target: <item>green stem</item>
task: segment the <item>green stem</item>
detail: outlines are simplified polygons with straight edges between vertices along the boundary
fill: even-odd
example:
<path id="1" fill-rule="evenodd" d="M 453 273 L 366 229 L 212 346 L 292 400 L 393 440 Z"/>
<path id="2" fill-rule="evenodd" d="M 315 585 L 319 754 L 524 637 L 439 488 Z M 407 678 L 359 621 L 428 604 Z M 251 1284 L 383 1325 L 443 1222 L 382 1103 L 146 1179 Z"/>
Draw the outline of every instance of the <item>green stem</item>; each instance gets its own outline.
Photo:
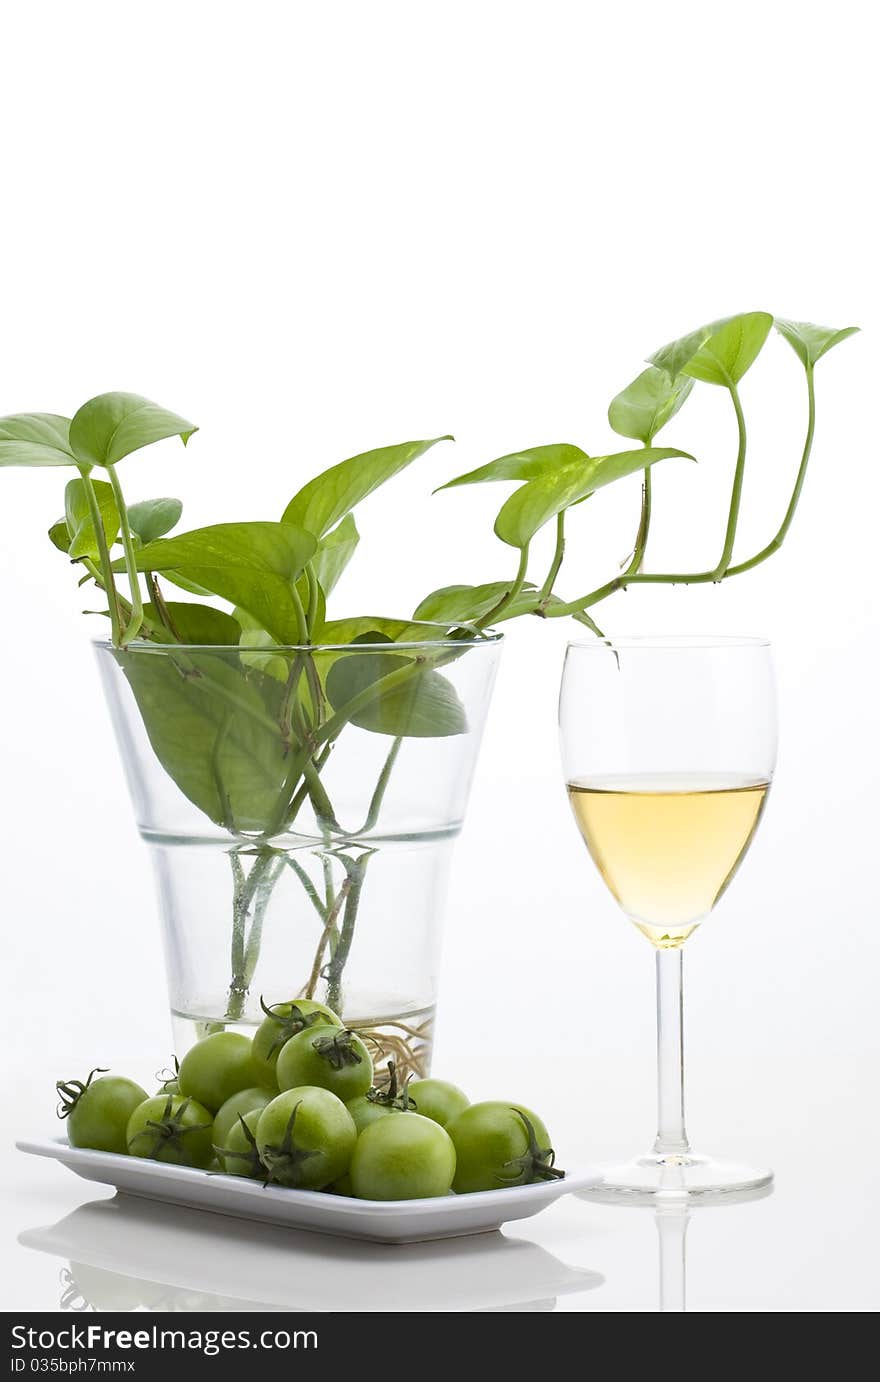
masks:
<path id="1" fill-rule="evenodd" d="M 520 557 L 517 572 L 511 587 L 492 608 L 478 620 L 474 621 L 475 627 L 482 629 L 488 626 L 510 606 L 522 589 L 526 578 L 529 550 L 528 545 L 520 550 Z"/>
<path id="2" fill-rule="evenodd" d="M 723 549 L 719 561 L 712 574 L 715 580 L 722 580 L 731 562 L 737 527 L 744 474 L 747 442 L 745 421 L 736 385 L 732 381 L 728 387 L 736 416 L 738 433 L 738 449 Z"/>
<path id="3" fill-rule="evenodd" d="M 296 582 L 291 582 L 291 593 L 297 621 L 299 641 L 305 646 L 310 645 L 310 634 L 309 627 L 306 616 L 299 593 L 296 588 Z"/>
<path id="4" fill-rule="evenodd" d="M 165 600 L 155 572 L 151 572 L 147 575 L 152 597 L 152 602 L 162 625 L 174 641 L 180 643 L 184 641 L 175 625 Z M 142 631 L 147 632 L 150 628 L 145 618 Z"/>
<path id="5" fill-rule="evenodd" d="M 310 974 L 305 989 L 304 997 L 312 999 L 319 981 L 324 954 L 329 941 L 331 949 L 331 963 L 338 947 L 339 936 L 338 925 L 339 912 L 347 899 L 351 888 L 351 879 L 348 875 L 343 882 L 338 895 L 334 893 L 332 901 L 328 903 L 324 926 L 315 954 Z M 341 996 L 341 969 L 336 985 L 337 997 Z M 338 1013 L 338 1007 L 333 1009 Z"/>
<path id="6" fill-rule="evenodd" d="M 373 829 L 377 822 L 386 790 L 394 767 L 403 742 L 402 737 L 396 737 L 385 761 L 370 802 L 367 815 L 363 823 L 358 830 L 351 832 L 352 836 L 357 837 L 362 835 Z"/>
<path id="7" fill-rule="evenodd" d="M 231 855 L 235 885 L 233 904 L 233 929 L 231 949 L 231 978 L 227 1001 L 225 1021 L 239 1021 L 243 1013 L 249 985 L 248 967 L 253 974 L 259 950 L 262 915 L 255 935 L 252 920 L 250 937 L 247 926 L 248 914 L 256 892 L 267 882 L 267 876 L 277 855 L 273 849 L 259 851 L 246 879 L 235 851 Z"/>
<path id="8" fill-rule="evenodd" d="M 293 823 L 303 803 L 308 795 L 308 782 L 303 782 L 290 802 L 287 814 L 287 823 Z M 314 760 L 315 766 L 319 773 L 322 769 L 332 748 L 332 744 L 328 742 Z"/>
<path id="9" fill-rule="evenodd" d="M 308 590 L 308 605 L 306 618 L 311 642 L 314 633 L 318 609 L 318 582 L 311 561 L 305 568 Z"/>
<path id="10" fill-rule="evenodd" d="M 166 646 L 171 642 L 178 641 L 169 628 L 154 624 L 145 615 L 143 619 L 142 630 L 148 638 L 153 639 Z M 94 564 L 91 560 L 86 558 L 81 562 L 98 588 L 108 595 L 108 605 L 112 603 L 103 574 Z M 131 606 L 124 598 L 116 593 L 116 601 L 123 614 L 130 612 Z M 184 655 L 180 654 L 181 660 L 184 660 Z M 164 633 L 168 633 L 168 637 L 163 637 Z M 112 609 L 111 612 L 111 625 L 112 623 Z"/>
<path id="11" fill-rule="evenodd" d="M 111 638 L 114 646 L 120 646 L 122 641 L 121 615 L 118 595 L 115 584 L 104 525 L 89 468 L 85 466 L 78 467 L 83 484 L 95 533 L 99 556 L 103 587 L 107 595 L 111 624 Z M 92 563 L 86 563 L 88 569 Z M 89 572 L 94 576 L 94 569 Z"/>
<path id="12" fill-rule="evenodd" d="M 640 569 L 644 558 L 650 528 L 652 504 L 652 477 L 650 467 L 646 467 L 644 471 L 640 519 L 634 551 L 625 574 L 629 575 L 637 573 Z"/>
<path id="13" fill-rule="evenodd" d="M 333 1011 L 341 1014 L 344 1003 L 342 988 L 342 977 L 353 939 L 356 919 L 367 866 L 372 853 L 367 853 L 356 861 L 340 856 L 345 867 L 350 885 L 345 901 L 338 943 L 327 970 L 327 1004 Z"/>
<path id="14" fill-rule="evenodd" d="M 122 636 L 123 645 L 131 642 L 140 631 L 143 621 L 143 606 L 135 552 L 127 516 L 127 511 L 119 479 L 114 465 L 107 463 L 104 467 L 107 473 L 117 507 L 120 523 L 120 532 L 131 596 L 131 612 L 128 623 Z"/>
<path id="15" fill-rule="evenodd" d="M 302 768 L 302 772 L 319 825 L 326 832 L 344 833 L 335 816 L 334 809 L 321 779 L 319 771 L 310 755 L 306 760 Z"/>
<path id="16" fill-rule="evenodd" d="M 338 910 L 336 906 L 336 892 L 332 866 L 332 857 L 326 852 L 321 855 L 325 897 L 325 914 L 329 918 L 332 912 L 334 919 Z M 335 951 L 338 940 L 338 932 L 334 921 L 329 933 L 329 940 L 331 956 Z"/>
<path id="17" fill-rule="evenodd" d="M 546 617 L 561 617 L 581 613 L 618 591 L 634 584 L 675 584 L 690 585 L 716 582 L 744 573 L 766 560 L 781 547 L 793 521 L 804 484 L 813 444 L 815 425 L 815 393 L 813 369 L 808 365 L 806 372 L 808 399 L 808 420 L 802 456 L 791 497 L 783 520 L 776 534 L 768 544 L 751 558 L 735 565 L 728 566 L 719 578 L 718 567 L 710 571 L 671 573 L 625 573 L 577 600 L 561 603 L 546 609 Z M 734 536 L 741 490 L 742 468 L 739 464 L 740 482 L 732 497 L 731 511 L 733 518 Z M 740 453 L 744 456 L 745 444 L 745 431 L 743 423 L 740 438 Z M 742 412 L 735 397 L 739 419 Z"/>
<path id="18" fill-rule="evenodd" d="M 232 1003 L 232 998 L 237 976 L 241 975 L 243 968 L 246 913 L 246 905 L 243 910 L 241 903 L 245 890 L 247 880 L 237 851 L 233 850 L 230 854 L 230 863 L 233 876 L 233 903 L 232 932 L 230 950 L 230 961 L 231 973 L 227 1013 Z"/>
<path id="19" fill-rule="evenodd" d="M 551 565 L 546 578 L 539 592 L 539 599 L 544 599 L 551 593 L 563 561 L 565 548 L 565 518 L 566 510 L 562 510 L 557 514 L 556 525 L 556 545 Z"/>
<path id="20" fill-rule="evenodd" d="M 815 426 L 815 394 L 813 366 L 808 364 L 806 368 L 806 375 L 808 395 L 808 423 L 802 456 L 791 498 L 780 528 L 769 544 L 751 558 L 728 569 L 726 576 L 739 574 L 753 568 L 775 553 L 782 545 L 794 518 L 803 487 L 812 448 Z"/>
<path id="21" fill-rule="evenodd" d="M 277 862 L 273 871 L 265 877 L 261 878 L 255 893 L 253 916 L 247 940 L 243 967 L 244 991 L 245 999 L 250 988 L 259 958 L 265 915 L 276 884 L 286 864 L 283 858 Z"/>
<path id="22" fill-rule="evenodd" d="M 297 876 L 303 888 L 322 920 L 326 921 L 326 910 L 314 885 L 304 867 L 290 855 L 286 855 L 285 859 L 287 864 Z"/>

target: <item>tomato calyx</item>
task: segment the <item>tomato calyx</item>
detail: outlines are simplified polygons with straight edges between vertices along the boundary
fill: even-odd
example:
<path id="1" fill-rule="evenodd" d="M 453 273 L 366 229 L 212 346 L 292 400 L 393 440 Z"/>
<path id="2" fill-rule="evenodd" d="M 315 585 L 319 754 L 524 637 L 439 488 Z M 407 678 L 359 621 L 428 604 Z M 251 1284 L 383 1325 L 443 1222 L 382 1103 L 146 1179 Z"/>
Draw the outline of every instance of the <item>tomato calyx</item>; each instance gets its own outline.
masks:
<path id="1" fill-rule="evenodd" d="M 239 1114 L 239 1123 L 243 1130 L 248 1146 L 247 1150 L 241 1151 L 213 1146 L 214 1154 L 223 1161 L 230 1159 L 243 1162 L 247 1169 L 245 1174 L 253 1178 L 266 1171 L 266 1167 L 260 1155 L 256 1139 L 243 1116 Z"/>
<path id="2" fill-rule="evenodd" d="M 278 1026 L 278 1032 L 271 1043 L 266 1057 L 274 1056 L 289 1039 L 308 1027 L 320 1021 L 326 1021 L 326 1017 L 318 1011 L 307 1013 L 302 1010 L 295 1001 L 266 1005 L 262 996 L 259 1001 L 262 1012 Z M 280 1009 L 290 1009 L 286 1012 L 281 1012 Z"/>
<path id="3" fill-rule="evenodd" d="M 379 1106 L 393 1108 L 402 1111 L 409 1111 L 416 1108 L 416 1103 L 408 1094 L 409 1083 L 412 1077 L 408 1075 L 401 1088 L 398 1080 L 395 1060 L 388 1060 L 387 1065 L 389 1075 L 387 1087 L 383 1089 L 374 1087 L 367 1091 L 366 1097 L 369 1102 Z"/>
<path id="4" fill-rule="evenodd" d="M 213 1125 L 209 1122 L 186 1126 L 183 1121 L 186 1112 L 192 1102 L 192 1098 L 187 1096 L 175 1111 L 173 1106 L 175 1095 L 169 1094 L 160 1118 L 147 1120 L 143 1129 L 136 1133 L 132 1141 L 152 1136 L 154 1140 L 152 1147 L 147 1156 L 156 1160 L 160 1151 L 166 1148 L 173 1148 L 179 1151 L 184 1151 L 184 1139 L 186 1135 L 209 1128 Z"/>
<path id="5" fill-rule="evenodd" d="M 342 1029 L 338 1032 L 326 1037 L 317 1037 L 311 1044 L 317 1055 L 328 1061 L 336 1072 L 348 1066 L 361 1064 L 363 1058 L 354 1046 L 355 1034 L 348 1029 Z"/>
<path id="6" fill-rule="evenodd" d="M 59 1103 L 56 1110 L 57 1116 L 61 1119 L 67 1118 L 72 1112 L 83 1095 L 89 1087 L 94 1077 L 108 1072 L 108 1068 L 97 1067 L 90 1072 L 85 1082 L 78 1080 L 56 1081 L 56 1090 L 60 1097 Z"/>
<path id="7" fill-rule="evenodd" d="M 528 1145 L 525 1153 L 504 1163 L 503 1171 L 511 1173 L 497 1176 L 502 1185 L 525 1185 L 540 1181 L 546 1181 L 565 1178 L 565 1171 L 555 1166 L 555 1152 L 553 1148 L 541 1148 L 538 1142 L 535 1128 L 531 1120 L 520 1109 L 513 1109 L 524 1125 L 528 1139 Z"/>
<path id="8" fill-rule="evenodd" d="M 281 1143 L 264 1145 L 260 1162 L 265 1172 L 264 1187 L 281 1180 L 288 1185 L 296 1187 L 301 1180 L 300 1168 L 304 1162 L 318 1154 L 316 1151 L 297 1147 L 294 1136 L 297 1115 L 302 1103 L 301 1099 L 293 1106 Z"/>
<path id="9" fill-rule="evenodd" d="M 173 1068 L 165 1068 L 156 1073 L 155 1077 L 162 1087 L 161 1092 L 168 1093 L 179 1093 L 179 1083 L 178 1085 L 180 1065 L 178 1058 L 174 1054 L 172 1057 Z"/>

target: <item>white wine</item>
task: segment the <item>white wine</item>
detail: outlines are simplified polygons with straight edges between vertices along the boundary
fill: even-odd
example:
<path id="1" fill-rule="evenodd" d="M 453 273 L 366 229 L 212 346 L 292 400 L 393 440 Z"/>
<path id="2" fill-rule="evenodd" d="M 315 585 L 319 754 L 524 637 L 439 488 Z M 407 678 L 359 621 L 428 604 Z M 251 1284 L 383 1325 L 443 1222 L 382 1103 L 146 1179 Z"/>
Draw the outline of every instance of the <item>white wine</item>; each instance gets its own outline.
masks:
<path id="1" fill-rule="evenodd" d="M 731 880 L 756 830 L 770 785 L 767 781 L 733 781 L 697 775 L 582 780 L 568 784 L 569 797 L 584 841 L 608 888 L 632 921 L 653 944 L 663 949 L 681 945 L 711 910 Z"/>

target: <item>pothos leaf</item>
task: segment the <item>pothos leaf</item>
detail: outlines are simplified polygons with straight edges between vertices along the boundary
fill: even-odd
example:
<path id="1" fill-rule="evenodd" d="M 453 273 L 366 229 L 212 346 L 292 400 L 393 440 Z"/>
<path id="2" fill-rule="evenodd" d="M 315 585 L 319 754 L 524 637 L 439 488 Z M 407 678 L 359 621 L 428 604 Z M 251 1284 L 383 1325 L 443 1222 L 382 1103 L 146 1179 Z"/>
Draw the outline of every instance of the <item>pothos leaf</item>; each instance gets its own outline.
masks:
<path id="1" fill-rule="evenodd" d="M 505 455 L 474 470 L 461 475 L 441 486 L 435 492 L 455 487 L 480 483 L 534 479 L 547 474 L 553 474 L 570 464 L 588 459 L 587 454 L 574 444 L 562 443 L 541 446 Z"/>
<path id="2" fill-rule="evenodd" d="M 9 415 L 0 419 L 0 466 L 70 466 L 76 464 L 69 442 L 69 419 L 59 415 L 39 413 Z"/>
<path id="3" fill-rule="evenodd" d="M 80 477 L 69 481 L 65 489 L 65 518 L 69 541 L 68 553 L 72 561 L 84 558 L 97 559 L 99 554 L 98 544 L 84 482 Z M 106 482 L 92 481 L 108 548 L 113 544 L 119 531 L 120 520 L 118 510 L 111 486 Z"/>
<path id="4" fill-rule="evenodd" d="M 182 502 L 174 498 L 159 498 L 139 502 L 127 507 L 127 517 L 130 530 L 137 536 L 142 544 L 146 544 L 167 534 L 179 522 L 182 512 Z"/>
<path id="5" fill-rule="evenodd" d="M 280 705 L 280 690 L 251 670 L 247 674 L 221 657 L 196 651 L 186 652 L 186 666 L 179 664 L 172 648 L 141 649 L 131 653 L 120 651 L 115 654 L 132 690 L 154 753 L 183 794 L 215 823 L 240 832 L 260 832 L 274 817 L 287 767 L 285 746 L 268 706 Z"/>
<path id="6" fill-rule="evenodd" d="M 750 312 L 716 321 L 662 348 L 649 358 L 649 362 L 662 369 L 674 380 L 682 373 L 707 383 L 730 388 L 738 383 L 758 356 L 773 324 L 773 316 L 765 312 Z"/>
<path id="7" fill-rule="evenodd" d="M 317 548 L 316 538 L 291 524 L 266 522 L 219 524 L 151 542 L 136 553 L 137 568 L 142 571 L 166 571 L 173 581 L 180 573 L 206 590 L 246 609 L 263 628 L 282 645 L 300 642 L 300 628 L 293 586 Z M 122 569 L 122 563 L 116 562 L 113 569 Z"/>
<path id="8" fill-rule="evenodd" d="M 786 319 L 775 318 L 775 328 L 792 347 L 805 367 L 810 368 L 831 349 L 860 330 L 860 328 L 853 326 L 837 329 L 828 328 L 805 322 L 798 322 Z"/>
<path id="9" fill-rule="evenodd" d="M 307 483 L 292 499 L 283 514 L 282 521 L 296 525 L 320 538 L 330 531 L 360 502 L 382 484 L 441 441 L 452 439 L 449 435 L 429 440 L 405 442 L 360 454 L 331 467 Z"/>
<path id="10" fill-rule="evenodd" d="M 326 597 L 332 592 L 354 553 L 359 541 L 359 535 L 353 515 L 349 513 L 339 524 L 322 538 L 312 562 L 313 570 Z"/>
<path id="11" fill-rule="evenodd" d="M 611 401 L 608 411 L 608 419 L 613 430 L 619 434 L 640 441 L 648 447 L 655 436 L 679 410 L 687 399 L 693 387 L 693 380 L 685 376 L 672 379 L 665 371 L 650 365 Z"/>
<path id="12" fill-rule="evenodd" d="M 449 737 L 467 732 L 467 721 L 464 708 L 452 683 L 439 672 L 419 665 L 401 652 L 386 653 L 369 651 L 340 656 L 333 664 L 326 675 L 326 693 L 335 711 L 343 710 L 353 699 L 391 674 L 400 671 L 410 672 L 398 684 L 386 690 L 378 690 L 375 698 L 352 714 L 350 723 L 369 731 L 395 737 Z M 363 642 L 379 643 L 387 640 L 390 650 L 395 646 L 376 630 L 364 635 Z"/>
<path id="13" fill-rule="evenodd" d="M 576 503 L 599 488 L 668 458 L 694 459 L 690 454 L 674 448 L 645 448 L 587 459 L 583 464 L 570 465 L 556 474 L 541 477 L 525 484 L 512 495 L 501 508 L 495 523 L 495 533 L 504 543 L 521 549 L 526 547 L 540 528 L 558 513 Z"/>
<path id="14" fill-rule="evenodd" d="M 50 540 L 56 548 L 66 554 L 69 550 L 70 544 L 70 537 L 67 526 L 66 520 L 62 518 L 52 525 L 48 531 L 48 535 Z"/>
<path id="15" fill-rule="evenodd" d="M 357 642 L 369 641 L 367 635 L 376 634 L 378 642 L 389 641 L 406 643 L 432 641 L 445 638 L 448 632 L 448 624 L 441 622 L 435 622 L 416 619 L 411 620 L 395 619 L 378 616 L 356 616 L 325 622 L 322 633 L 322 643 L 326 646 L 343 646 Z"/>
<path id="16" fill-rule="evenodd" d="M 188 645 L 216 646 L 234 646 L 239 642 L 240 626 L 232 616 L 211 606 L 193 602 L 165 601 L 164 608 L 173 627 L 168 633 L 168 640 Z M 151 601 L 143 606 L 149 621 L 160 629 L 164 628 L 161 613 Z"/>
<path id="17" fill-rule="evenodd" d="M 277 681 L 286 683 L 289 670 L 288 664 L 284 657 L 270 650 L 280 646 L 245 609 L 237 608 L 233 612 L 233 620 L 238 626 L 238 641 L 242 650 L 241 659 L 242 665 L 255 668 Z"/>
<path id="18" fill-rule="evenodd" d="M 414 612 L 414 619 L 428 619 L 444 623 L 446 627 L 454 623 L 465 623 L 481 619 L 493 609 L 512 587 L 509 580 L 476 585 L 453 585 L 436 590 L 423 599 Z M 527 583 L 505 612 L 506 617 L 515 617 L 531 612 L 537 605 L 538 595 L 534 585 Z"/>
<path id="19" fill-rule="evenodd" d="M 139 395 L 121 392 L 112 392 L 97 396 L 82 406 L 70 422 L 70 446 L 78 461 L 85 464 L 101 466 L 112 465 L 133 452 L 157 441 L 179 435 L 184 445 L 198 428 L 193 423 Z"/>

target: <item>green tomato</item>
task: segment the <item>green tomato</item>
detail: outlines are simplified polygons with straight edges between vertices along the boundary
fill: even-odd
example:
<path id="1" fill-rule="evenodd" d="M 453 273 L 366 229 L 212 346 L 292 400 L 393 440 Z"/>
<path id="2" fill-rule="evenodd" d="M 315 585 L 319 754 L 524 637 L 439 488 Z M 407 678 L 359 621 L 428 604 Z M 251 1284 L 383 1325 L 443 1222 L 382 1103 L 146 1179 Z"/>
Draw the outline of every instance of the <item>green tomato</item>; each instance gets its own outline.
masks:
<path id="1" fill-rule="evenodd" d="M 546 1128 L 540 1118 L 525 1106 L 492 1101 L 470 1105 L 447 1127 L 456 1149 L 457 1166 L 453 1187 L 458 1194 L 496 1189 L 562 1177 L 564 1173 L 553 1166 L 554 1154 Z"/>
<path id="2" fill-rule="evenodd" d="M 469 1100 L 462 1090 L 455 1084 L 437 1079 L 427 1078 L 411 1082 L 407 1087 L 407 1095 L 414 1105 L 417 1112 L 446 1128 L 469 1104 Z"/>
<path id="3" fill-rule="evenodd" d="M 305 1085 L 319 1086 L 329 1090 L 345 1102 L 365 1093 L 371 1087 L 373 1075 L 372 1061 L 365 1045 L 355 1034 L 339 1026 L 316 1025 L 305 1029 L 285 1043 L 278 1057 L 276 1071 L 279 1087 L 282 1091 Z"/>
<path id="4" fill-rule="evenodd" d="M 261 1007 L 266 1015 L 253 1037 L 253 1061 L 258 1080 L 271 1089 L 277 1087 L 275 1070 L 279 1052 L 286 1042 L 305 1028 L 321 1022 L 342 1026 L 341 1021 L 333 1011 L 321 1003 L 307 999 L 298 999 L 266 1006 L 261 998 Z"/>
<path id="5" fill-rule="evenodd" d="M 367 1127 L 378 1120 L 402 1111 L 393 1105 L 380 1099 L 371 1099 L 369 1094 L 358 1096 L 347 1101 L 346 1106 L 354 1121 L 357 1130 L 359 1134 Z"/>
<path id="6" fill-rule="evenodd" d="M 66 1118 L 68 1138 L 71 1146 L 123 1154 L 127 1152 L 126 1133 L 129 1118 L 136 1108 L 148 1098 L 146 1091 L 132 1080 L 121 1077 L 107 1076 L 94 1080 L 97 1071 L 92 1071 L 86 1081 L 59 1081 L 55 1086 L 61 1098 L 58 1111 L 60 1117 Z"/>
<path id="7" fill-rule="evenodd" d="M 223 1142 L 219 1143 L 215 1140 L 214 1150 L 217 1155 L 222 1170 L 229 1174 L 258 1179 L 265 1179 L 266 1172 L 259 1154 L 256 1139 L 256 1133 L 258 1122 L 263 1110 L 262 1106 L 237 1115 L 235 1122 L 231 1125 Z"/>
<path id="8" fill-rule="evenodd" d="M 370 1200 L 399 1200 L 439 1197 L 449 1193 L 455 1172 L 456 1152 L 448 1133 L 437 1123 L 417 1113 L 397 1113 L 390 1117 L 374 1122 L 358 1137 L 351 1163 L 350 1175 L 354 1196 Z"/>
<path id="9" fill-rule="evenodd" d="M 353 1119 L 341 1100 L 324 1088 L 304 1086 L 291 1089 L 274 1098 L 259 1115 L 256 1137 L 258 1150 L 266 1171 L 267 1181 L 294 1188 L 323 1189 L 347 1173 L 357 1135 Z"/>
<path id="10" fill-rule="evenodd" d="M 212 1116 L 208 1109 L 191 1097 L 171 1094 L 155 1096 L 144 1101 L 132 1113 L 127 1126 L 127 1144 L 130 1155 L 153 1159 L 170 1164 L 206 1168 L 212 1160 Z"/>
<path id="11" fill-rule="evenodd" d="M 329 1186 L 327 1188 L 328 1193 L 346 1197 L 353 1197 L 354 1194 L 351 1182 L 350 1174 L 346 1174 Z"/>
<path id="12" fill-rule="evenodd" d="M 215 1113 L 235 1093 L 258 1084 L 252 1060 L 252 1041 L 247 1036 L 231 1031 L 222 1031 L 205 1036 L 188 1051 L 181 1062 L 178 1076 L 180 1093 L 193 1098 Z"/>
<path id="13" fill-rule="evenodd" d="M 224 1146 L 231 1131 L 238 1123 L 239 1115 L 262 1110 L 273 1098 L 272 1092 L 262 1087 L 254 1086 L 239 1091 L 231 1096 L 221 1107 L 214 1118 L 213 1139 L 215 1145 Z"/>

